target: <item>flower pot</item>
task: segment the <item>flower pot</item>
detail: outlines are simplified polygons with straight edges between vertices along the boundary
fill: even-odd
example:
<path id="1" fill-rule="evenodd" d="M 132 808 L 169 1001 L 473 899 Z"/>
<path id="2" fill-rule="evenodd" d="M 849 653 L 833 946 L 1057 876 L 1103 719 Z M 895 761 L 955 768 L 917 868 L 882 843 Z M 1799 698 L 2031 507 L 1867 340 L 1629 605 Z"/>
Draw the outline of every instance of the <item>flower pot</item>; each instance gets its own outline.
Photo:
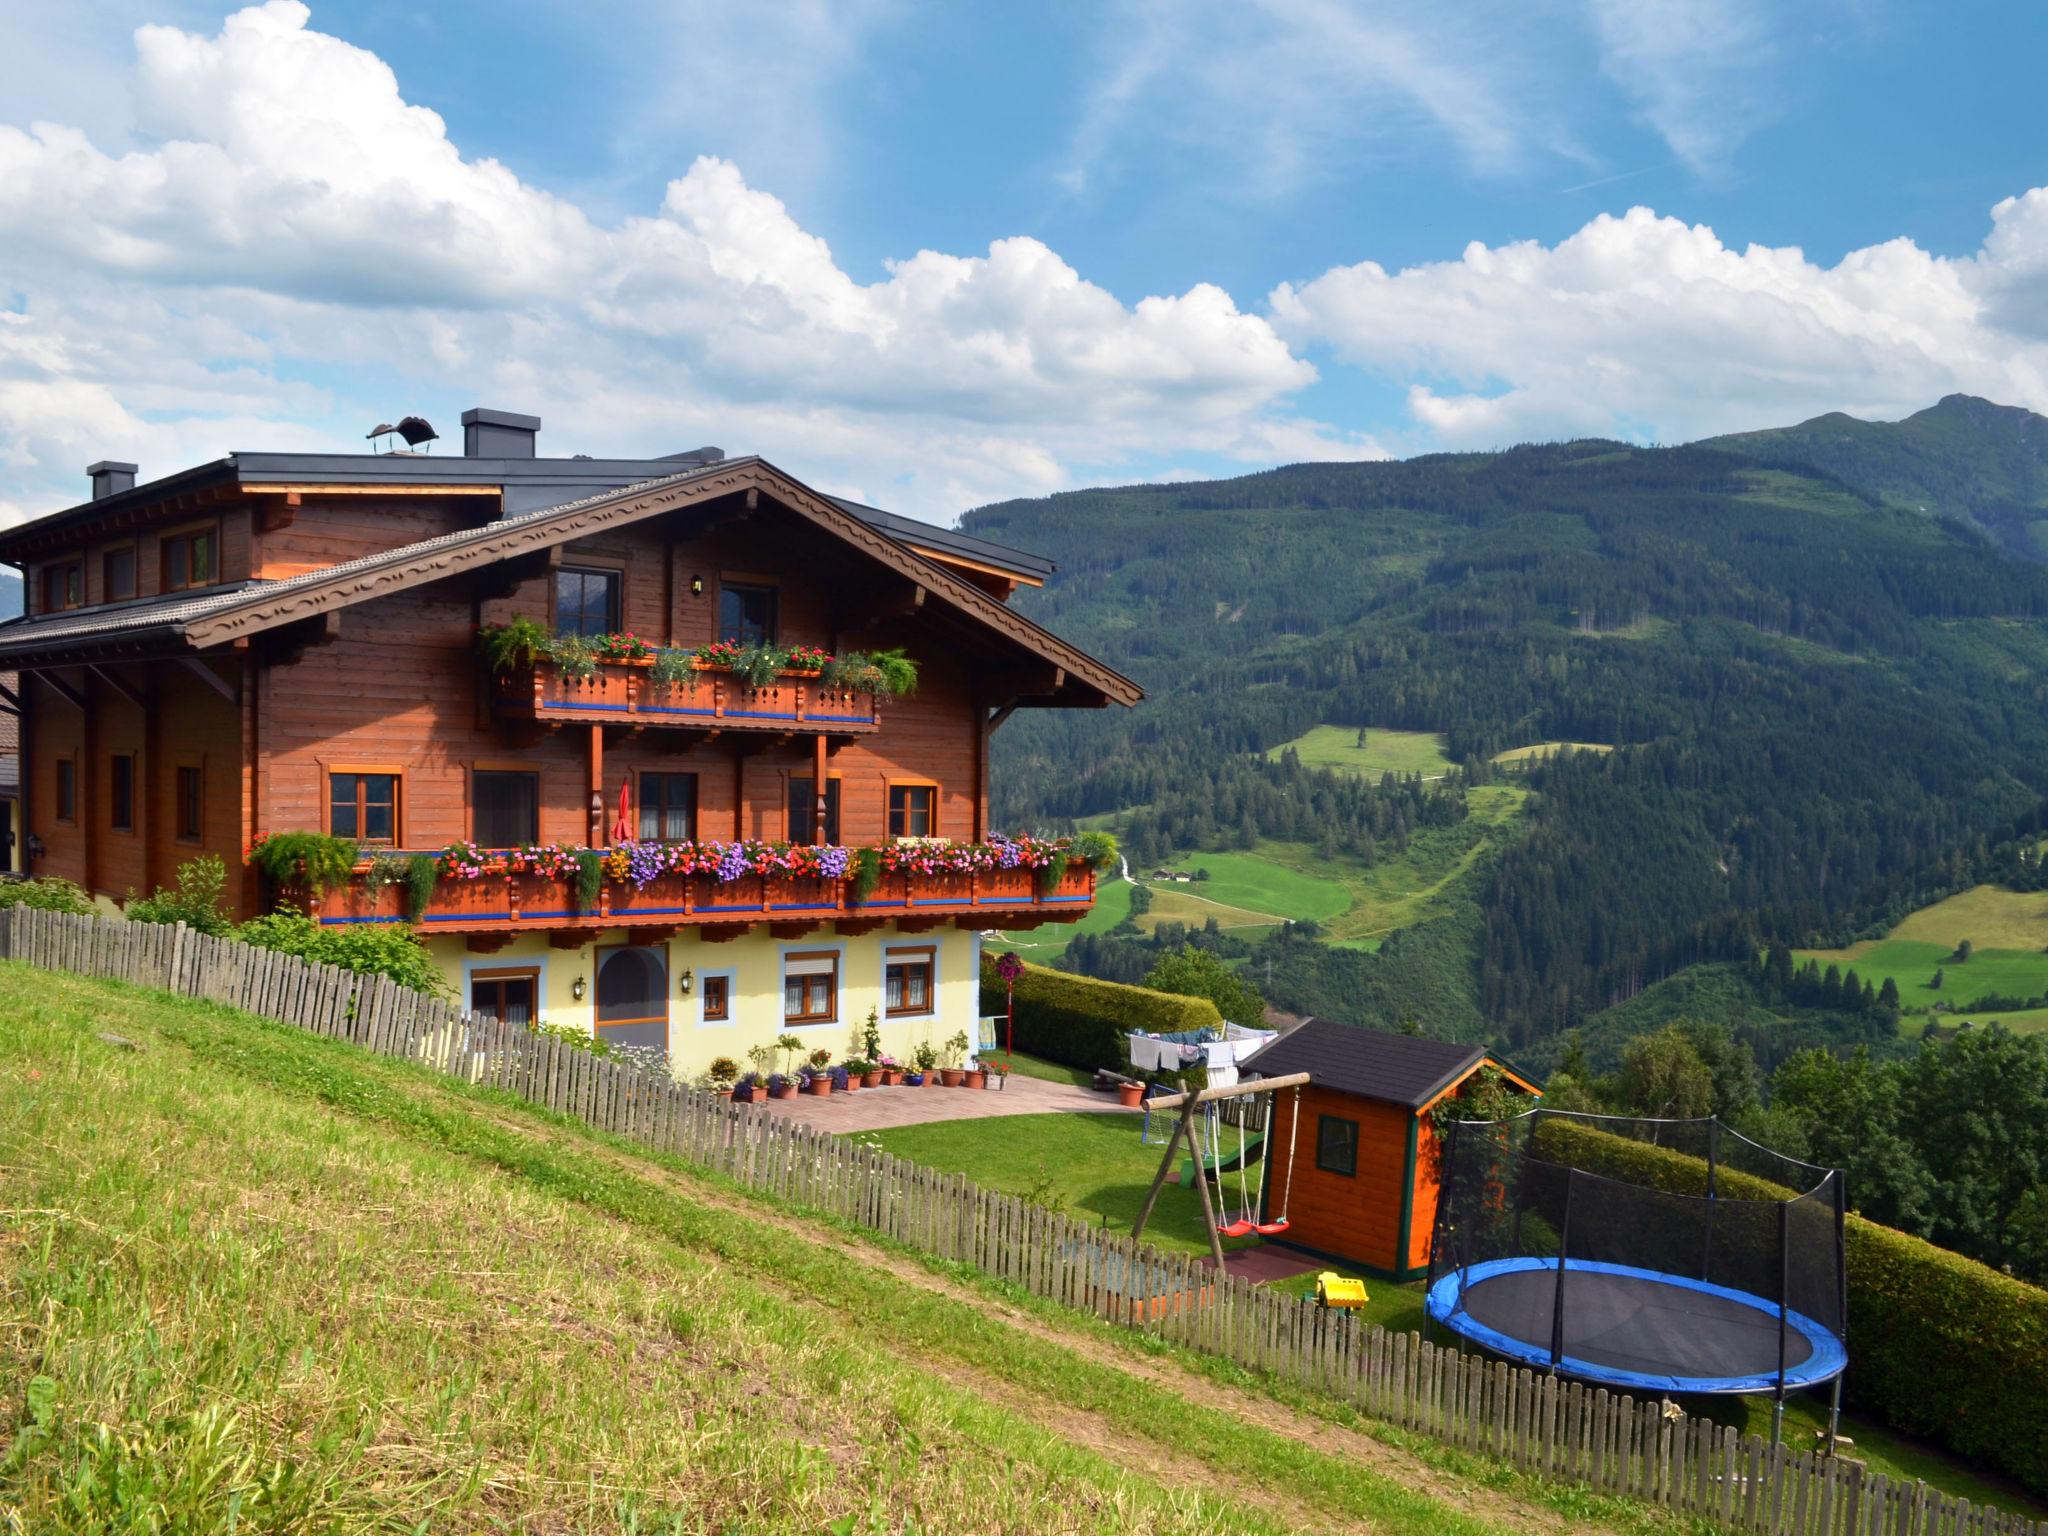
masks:
<path id="1" fill-rule="evenodd" d="M 876 1088 L 884 1085 L 886 1075 L 882 1070 L 879 1069 L 863 1074 L 860 1085 L 867 1088 Z"/>
<path id="2" fill-rule="evenodd" d="M 735 1096 L 735 1090 L 731 1088 L 718 1088 L 717 1093 L 720 1100 L 731 1101 Z M 751 1102 L 751 1092 L 747 1098 L 744 1102 Z"/>
<path id="3" fill-rule="evenodd" d="M 939 1069 L 932 1069 L 923 1074 L 923 1086 L 935 1088 L 944 1086 L 943 1081 L 943 1072 Z"/>
<path id="4" fill-rule="evenodd" d="M 813 1078 L 808 1084 L 806 1092 L 814 1096 L 828 1096 L 832 1090 L 832 1085 L 830 1079 L 823 1077 Z"/>
<path id="5" fill-rule="evenodd" d="M 779 1100 L 794 1097 L 797 1091 L 796 1085 L 790 1084 L 778 1088 L 770 1089 L 769 1098 Z"/>
<path id="6" fill-rule="evenodd" d="M 900 1069 L 886 1068 L 881 1073 L 883 1086 L 896 1086 L 902 1083 L 904 1075 Z"/>
<path id="7" fill-rule="evenodd" d="M 939 1074 L 944 1086 L 949 1088 L 961 1086 L 965 1074 L 963 1069 L 947 1068 L 941 1068 Z"/>
<path id="8" fill-rule="evenodd" d="M 1144 1095 L 1144 1088 L 1142 1084 L 1126 1083 L 1118 1086 L 1119 1102 L 1121 1106 L 1134 1108 L 1141 1107 Z"/>
<path id="9" fill-rule="evenodd" d="M 964 1086 L 970 1089 L 982 1090 L 986 1088 L 986 1073 L 978 1070 L 971 1070 L 964 1073 Z"/>
<path id="10" fill-rule="evenodd" d="M 906 1086 L 919 1087 L 924 1085 L 924 1074 L 913 1071 L 902 1074 L 902 1081 Z"/>
<path id="11" fill-rule="evenodd" d="M 844 1087 L 847 1092 L 858 1091 L 863 1085 L 863 1080 L 859 1077 L 849 1074 Z"/>

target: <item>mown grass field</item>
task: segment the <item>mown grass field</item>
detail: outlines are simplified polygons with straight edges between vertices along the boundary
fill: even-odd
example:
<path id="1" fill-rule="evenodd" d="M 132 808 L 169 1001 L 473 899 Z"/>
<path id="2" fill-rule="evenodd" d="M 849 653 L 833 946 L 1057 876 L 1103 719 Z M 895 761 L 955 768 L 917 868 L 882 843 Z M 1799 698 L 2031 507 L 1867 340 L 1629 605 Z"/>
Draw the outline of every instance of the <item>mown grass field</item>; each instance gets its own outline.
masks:
<path id="1" fill-rule="evenodd" d="M 1445 737 L 1440 733 L 1410 731 L 1368 726 L 1366 744 L 1361 750 L 1357 744 L 1356 726 L 1318 725 L 1300 737 L 1269 750 L 1265 756 L 1276 760 L 1291 746 L 1306 766 L 1327 768 L 1376 779 L 1389 771 L 1398 775 L 1421 774 L 1426 778 L 1441 776 L 1453 766 L 1445 752 Z"/>
<path id="2" fill-rule="evenodd" d="M 1992 995 L 2031 997 L 2048 993 L 2048 892 L 2022 893 L 1981 885 L 1910 914 L 1887 937 L 1835 950 L 1799 951 L 1798 958 L 1842 965 L 1880 986 L 1888 975 L 1898 986 L 1902 1007 L 1901 1032 L 1918 1034 L 1937 1002 L 1948 1005 L 1936 1016 L 1945 1027 L 1970 1019 L 1981 1024 L 1993 1018 L 2019 1031 L 2048 1029 L 2048 1010 L 1980 1010 L 1980 999 Z M 1968 962 L 1954 963 L 1948 958 L 1964 938 L 1974 947 Z M 1943 985 L 1937 989 L 1930 985 L 1937 970 L 1943 974 Z"/>

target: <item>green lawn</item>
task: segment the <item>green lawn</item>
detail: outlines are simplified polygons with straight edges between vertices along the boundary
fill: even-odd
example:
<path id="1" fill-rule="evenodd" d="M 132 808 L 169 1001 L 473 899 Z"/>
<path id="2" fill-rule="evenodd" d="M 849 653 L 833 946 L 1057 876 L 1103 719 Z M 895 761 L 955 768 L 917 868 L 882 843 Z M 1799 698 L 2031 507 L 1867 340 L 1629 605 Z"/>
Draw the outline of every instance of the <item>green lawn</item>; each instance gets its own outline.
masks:
<path id="1" fill-rule="evenodd" d="M 1854 969 L 1860 979 L 1881 987 L 1887 975 L 1896 983 L 1909 1032 L 1917 1032 L 1920 1022 L 1937 1001 L 1949 1005 L 1939 1017 L 1945 1026 L 1973 1017 L 1979 999 L 1987 995 L 2030 997 L 2048 993 L 2048 955 L 2035 950 L 1975 949 L 1967 963 L 1953 963 L 1951 944 L 1917 939 L 1890 938 L 1836 951 L 1801 951 L 1795 956 L 1802 964 L 1808 957 Z M 1986 1013 L 1974 1020 L 1982 1024 L 1994 1016 L 2021 1028 L 2034 1017 L 2010 1010 L 2009 1014 Z M 1944 984 L 1938 989 L 1930 985 L 1935 973 L 1941 972 Z"/>
<path id="2" fill-rule="evenodd" d="M 1267 751 L 1267 757 L 1276 759 L 1291 746 L 1306 766 L 1329 768 L 1377 780 L 1387 772 L 1439 777 L 1451 768 L 1442 733 L 1407 731 L 1375 726 L 1367 727 L 1365 747 L 1358 748 L 1356 726 L 1320 725 L 1292 741 Z"/>
<path id="3" fill-rule="evenodd" d="M 931 1168 L 965 1174 L 979 1183 L 1126 1233 L 1130 1230 L 1165 1148 L 1140 1143 L 1142 1117 L 1124 1114 L 1053 1114 L 944 1122 L 860 1134 L 856 1137 Z M 1195 1190 L 1171 1183 L 1161 1193 L 1145 1237 L 1172 1251 L 1208 1252 Z M 1234 1209 L 1247 1191 L 1255 1202 L 1263 1165 L 1255 1164 L 1245 1175 L 1224 1174 L 1225 1191 Z M 1256 1245 L 1258 1239 L 1225 1239 L 1226 1252 Z M 1167 1133 L 1166 1116 L 1152 1116 L 1155 1139 Z"/>
<path id="4" fill-rule="evenodd" d="M 1494 755 L 1492 762 L 1505 766 L 1516 766 L 1553 755 L 1564 750 L 1604 753 L 1614 750 L 1611 744 L 1580 742 L 1548 741 L 1508 749 Z"/>

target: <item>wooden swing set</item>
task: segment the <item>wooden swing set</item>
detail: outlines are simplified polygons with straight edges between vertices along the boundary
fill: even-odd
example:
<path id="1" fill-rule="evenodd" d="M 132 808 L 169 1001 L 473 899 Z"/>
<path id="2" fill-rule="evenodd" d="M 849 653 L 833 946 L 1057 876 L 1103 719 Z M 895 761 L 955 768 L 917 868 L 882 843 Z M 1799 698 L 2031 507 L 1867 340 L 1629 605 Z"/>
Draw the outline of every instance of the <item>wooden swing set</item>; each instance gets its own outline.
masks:
<path id="1" fill-rule="evenodd" d="M 1232 1086 L 1157 1097 L 1146 1102 L 1148 1111 L 1181 1110 L 1166 1143 L 1160 1166 L 1142 1204 L 1131 1236 L 1140 1239 L 1183 1141 L 1190 1159 L 1213 1258 L 1220 1272 L 1224 1264 L 1222 1236 L 1276 1235 L 1287 1229 L 1301 1088 L 1312 1080 L 1306 1072 L 1245 1081 Z M 1220 1135 L 1212 1128 L 1211 1149 L 1216 1167 L 1217 1199 L 1212 1203 L 1199 1130 L 1198 1110 L 1217 1101 L 1291 1089 L 1293 1093 L 1288 1140 L 1287 1181 L 1278 1218 L 1253 1220 L 1248 1199 L 1237 1218 L 1231 1218 L 1226 1209 L 1219 1220 L 1218 1207 L 1224 1200 L 1221 1165 L 1223 1157 Z M 1264 1155 L 1269 1155 L 1278 1097 L 1269 1106 Z M 1242 1180 L 1244 1147 L 1240 1146 L 1238 1173 Z"/>

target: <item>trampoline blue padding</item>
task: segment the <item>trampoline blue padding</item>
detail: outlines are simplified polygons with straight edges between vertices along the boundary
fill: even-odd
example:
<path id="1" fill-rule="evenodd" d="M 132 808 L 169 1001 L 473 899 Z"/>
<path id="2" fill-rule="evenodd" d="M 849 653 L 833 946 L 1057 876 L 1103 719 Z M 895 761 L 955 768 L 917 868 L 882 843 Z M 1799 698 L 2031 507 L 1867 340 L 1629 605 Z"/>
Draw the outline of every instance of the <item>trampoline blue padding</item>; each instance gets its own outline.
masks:
<path id="1" fill-rule="evenodd" d="M 1781 1384 L 1779 1304 L 1750 1293 L 1669 1273 L 1589 1260 L 1571 1260 L 1564 1273 L 1564 1340 L 1558 1372 L 1601 1384 L 1666 1393 L 1740 1393 L 1776 1391 Z M 1550 1368 L 1560 1262 L 1553 1257 L 1519 1256 L 1477 1263 L 1440 1275 L 1425 1298 L 1428 1317 L 1495 1353 L 1536 1367 Z M 1784 1314 L 1782 1383 L 1787 1391 L 1813 1386 L 1839 1375 L 1847 1364 L 1843 1343 L 1825 1325 L 1789 1307 Z"/>

